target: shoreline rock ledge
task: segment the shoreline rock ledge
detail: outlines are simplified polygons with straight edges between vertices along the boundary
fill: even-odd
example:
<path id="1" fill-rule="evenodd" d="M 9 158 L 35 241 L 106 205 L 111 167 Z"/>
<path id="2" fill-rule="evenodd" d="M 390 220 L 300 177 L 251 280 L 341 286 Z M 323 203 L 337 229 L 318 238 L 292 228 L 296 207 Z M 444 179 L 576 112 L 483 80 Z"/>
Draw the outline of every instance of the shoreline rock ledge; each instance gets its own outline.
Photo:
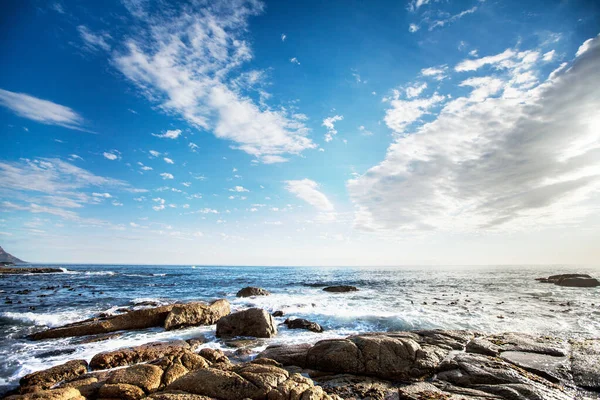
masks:
<path id="1" fill-rule="evenodd" d="M 600 391 L 600 339 L 570 340 L 516 333 L 486 335 L 476 332 L 444 330 L 414 331 L 361 334 L 341 339 L 330 339 L 311 344 L 269 346 L 251 362 L 234 363 L 220 350 L 204 347 L 197 353 L 188 343 L 181 341 L 158 343 L 97 354 L 90 363 L 91 373 L 85 360 L 76 360 L 25 376 L 20 380 L 20 386 L 5 398 L 13 400 L 53 399 L 58 400 L 152 399 L 157 400 L 340 400 L 565 400 L 598 398 Z"/>
<path id="2" fill-rule="evenodd" d="M 537 281 L 543 283 L 552 283 L 559 286 L 570 287 L 595 287 L 600 286 L 600 281 L 594 278 L 587 274 L 561 274 L 557 275 L 553 275 L 546 278 L 536 278 Z"/>

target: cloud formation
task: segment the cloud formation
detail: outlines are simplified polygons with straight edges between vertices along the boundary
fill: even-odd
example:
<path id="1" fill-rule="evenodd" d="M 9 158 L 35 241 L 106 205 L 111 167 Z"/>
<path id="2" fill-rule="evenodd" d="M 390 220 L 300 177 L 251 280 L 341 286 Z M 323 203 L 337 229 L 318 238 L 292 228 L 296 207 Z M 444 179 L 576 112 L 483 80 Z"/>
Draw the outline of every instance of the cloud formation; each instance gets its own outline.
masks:
<path id="1" fill-rule="evenodd" d="M 385 160 L 359 177 L 348 181 L 347 187 L 357 209 L 355 223 L 361 229 L 378 231 L 423 230 L 439 230 L 456 232 L 486 229 L 517 229 L 539 225 L 571 222 L 585 215 L 591 208 L 586 204 L 596 198 L 600 189 L 600 96 L 600 39 L 596 38 L 586 42 L 587 49 L 579 54 L 569 68 L 563 67 L 541 83 L 536 81 L 536 55 L 531 52 L 506 51 L 497 55 L 458 64 L 455 71 L 476 71 L 484 65 L 492 65 L 493 69 L 503 71 L 502 75 L 466 78 L 462 85 L 472 87 L 471 94 L 448 101 L 434 120 L 422 125 L 411 134 L 399 136 L 388 149 Z M 406 118 L 385 121 L 397 131 L 404 128 Z M 392 113 L 400 108 L 393 104 Z"/>
<path id="2" fill-rule="evenodd" d="M 232 142 L 232 147 L 246 152 L 262 160 L 286 154 L 297 154 L 317 146 L 307 137 L 309 129 L 300 121 L 289 118 L 286 111 L 270 109 L 262 100 L 259 106 L 246 92 L 253 89 L 251 81 L 243 88 L 236 84 L 241 75 L 237 70 L 252 58 L 252 50 L 244 37 L 249 18 L 263 12 L 263 3 L 256 1 L 237 0 L 228 2 L 222 1 L 213 2 L 205 8 L 193 10 L 177 4 L 158 10 L 146 10 L 141 3 L 131 8 L 146 32 L 130 38 L 125 43 L 126 50 L 116 54 L 113 59 L 114 65 L 152 101 L 158 101 L 165 112 L 179 115 L 192 125 L 200 129 L 210 130 L 217 137 Z"/>
<path id="3" fill-rule="evenodd" d="M 329 200 L 326 195 L 318 190 L 319 184 L 313 180 L 307 179 L 300 180 L 290 180 L 286 181 L 285 189 L 297 197 L 311 205 L 320 211 L 330 212 L 334 210 L 334 206 Z"/>
<path id="4" fill-rule="evenodd" d="M 0 105 L 4 106 L 19 116 L 26 118 L 45 124 L 62 126 L 70 129 L 83 130 L 82 126 L 84 122 L 83 117 L 69 107 L 57 104 L 50 101 L 37 98 L 27 94 L 11 92 L 6 90 L 0 89 Z"/>

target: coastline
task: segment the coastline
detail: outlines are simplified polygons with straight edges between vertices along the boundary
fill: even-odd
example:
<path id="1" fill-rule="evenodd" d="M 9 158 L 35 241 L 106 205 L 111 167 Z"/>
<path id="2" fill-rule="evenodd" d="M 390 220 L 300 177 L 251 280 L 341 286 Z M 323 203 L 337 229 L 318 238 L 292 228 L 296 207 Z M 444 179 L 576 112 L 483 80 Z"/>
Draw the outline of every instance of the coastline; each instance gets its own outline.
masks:
<path id="1" fill-rule="evenodd" d="M 34 376 L 45 376 L 53 382 L 36 385 L 21 382 L 20 396 L 55 396 L 41 391 L 61 389 L 68 398 L 103 398 L 112 392 L 98 392 L 102 386 L 110 386 L 106 390 L 130 390 L 133 394 L 120 393 L 116 398 L 185 398 L 165 391 L 175 390 L 167 377 L 167 369 L 152 369 L 161 376 L 159 386 L 115 388 L 112 376 L 118 371 L 132 369 L 129 374 L 140 380 L 146 373 L 140 365 L 178 364 L 184 353 L 193 358 L 204 357 L 202 374 L 241 373 L 268 366 L 263 379 L 318 392 L 323 400 L 338 394 L 341 398 L 423 398 L 427 395 L 453 399 L 530 398 L 534 392 L 541 398 L 594 398 L 599 373 L 584 369 L 599 362 L 598 336 L 556 337 L 526 333 L 517 334 L 468 329 L 402 329 L 341 331 L 333 329 L 327 320 L 313 320 L 297 312 L 306 308 L 288 307 L 299 299 L 287 294 L 289 289 L 268 285 L 266 289 L 240 286 L 217 303 L 192 297 L 160 304 L 150 300 L 138 301 L 133 308 L 112 300 L 113 311 L 98 313 L 83 321 L 58 324 L 48 328 L 34 327 L 28 339 L 18 339 L 32 346 L 42 345 L 63 360 L 46 372 L 36 367 Z M 337 307 L 341 304 L 370 301 L 374 293 L 367 288 L 351 286 L 352 281 L 321 278 L 318 282 L 304 282 L 305 301 L 319 302 L 320 307 Z M 87 270 L 80 272 L 67 270 L 59 273 L 41 274 L 54 281 L 61 278 L 78 279 L 89 282 L 80 290 L 92 295 L 89 301 L 100 297 L 99 288 L 120 283 L 121 275 L 109 270 Z M 556 290 L 560 293 L 579 293 L 592 299 L 598 288 L 560 288 L 549 276 L 537 282 L 531 278 L 531 286 L 542 291 Z M 75 287 L 44 286 L 18 298 L 46 300 L 45 291 L 64 292 L 75 299 L 85 299 Z M 289 398 L 283 387 L 278 389 L 278 385 L 267 387 L 253 398 Z M 145 274 L 150 281 L 167 283 L 170 275 L 182 280 L 176 273 L 152 270 Z M 465 384 L 464 375 L 485 367 L 480 365 L 496 365 L 493 375 L 475 376 L 473 382 Z M 216 398 L 237 398 L 222 393 L 187 387 L 187 394 Z M 39 275 L 29 273 L 11 278 L 15 282 L 39 282 Z M 124 334 L 148 338 L 133 345 L 122 340 Z M 83 357 L 75 349 L 79 346 L 93 346 L 97 351 Z M 449 296 L 441 307 L 453 311 L 457 306 Z M 467 294 L 461 302 L 468 307 L 477 299 Z M 259 309 L 253 316 L 237 319 L 232 316 Z M 198 375 L 197 369 L 183 366 L 189 371 L 178 378 Z M 75 394 L 73 385 L 90 386 Z M 126 364 L 115 363 L 109 359 L 128 359 Z M 458 367 L 463 378 L 452 377 Z M 245 325 L 252 325 L 257 331 L 247 332 Z M 142 274 L 136 274 L 130 278 L 140 281 Z M 232 287 L 240 278 L 231 277 Z M 61 371 L 59 382 L 55 376 L 57 369 Z M 210 271 L 201 271 L 204 280 Z M 90 279 L 96 279 L 98 283 L 92 287 Z M 266 357 L 275 361 L 255 361 Z M 253 279 L 259 281 L 265 277 L 260 275 Z M 261 329 L 268 333 L 261 339 Z M 508 376 L 515 381 L 502 381 Z M 326 287 L 331 283 L 341 283 L 332 287 Z M 71 366 L 78 372 L 72 376 Z M 157 340 L 163 344 L 149 345 Z M 222 360 L 215 363 L 209 357 Z M 520 385 L 518 391 L 510 385 Z M 303 378 L 294 377 L 299 372 Z"/>

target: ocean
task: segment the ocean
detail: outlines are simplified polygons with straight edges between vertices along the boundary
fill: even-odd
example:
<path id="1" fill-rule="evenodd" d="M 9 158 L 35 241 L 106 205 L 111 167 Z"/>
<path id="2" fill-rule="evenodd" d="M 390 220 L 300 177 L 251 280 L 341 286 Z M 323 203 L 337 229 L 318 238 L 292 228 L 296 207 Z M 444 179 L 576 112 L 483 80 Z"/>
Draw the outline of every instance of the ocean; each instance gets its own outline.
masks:
<path id="1" fill-rule="evenodd" d="M 0 338 L 0 390 L 14 387 L 23 375 L 75 359 L 88 359 L 100 352 L 155 341 L 190 338 L 203 334 L 211 340 L 205 346 L 227 350 L 227 345 L 216 338 L 214 326 L 190 328 L 167 332 L 157 328 L 140 331 L 129 331 L 114 339 L 92 343 L 81 343 L 81 337 L 33 342 L 25 336 L 46 327 L 54 327 L 99 315 L 116 313 L 119 308 L 138 308 L 149 302 L 161 304 L 223 298 L 231 302 L 233 311 L 260 306 L 270 312 L 281 310 L 286 316 L 276 319 L 279 324 L 289 317 L 306 319 L 319 323 L 326 331 L 322 333 L 287 329 L 282 325 L 276 338 L 256 341 L 255 352 L 275 343 L 311 343 L 325 338 L 342 337 L 361 332 L 430 329 L 434 328 L 479 330 L 486 333 L 514 331 L 570 338 L 600 337 L 600 288 L 569 288 L 535 282 L 535 278 L 561 273 L 580 272 L 600 278 L 600 267 L 550 266 L 482 266 L 448 267 L 439 266 L 401 267 L 257 267 L 117 265 L 62 265 L 64 273 L 0 276 Z M 270 297 L 236 298 L 237 291 L 246 286 L 257 286 L 271 291 Z M 321 290 L 327 285 L 352 285 L 360 288 L 358 292 L 330 293 Z M 55 265 L 33 265 L 38 267 Z"/>

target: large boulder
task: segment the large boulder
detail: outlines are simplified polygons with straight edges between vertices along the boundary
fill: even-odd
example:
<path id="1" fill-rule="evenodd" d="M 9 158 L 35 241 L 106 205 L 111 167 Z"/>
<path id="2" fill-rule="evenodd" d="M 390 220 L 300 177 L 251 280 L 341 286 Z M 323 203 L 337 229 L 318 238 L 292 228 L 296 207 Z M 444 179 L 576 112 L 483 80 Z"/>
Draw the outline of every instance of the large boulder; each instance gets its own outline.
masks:
<path id="1" fill-rule="evenodd" d="M 34 340 L 38 340 L 102 334 L 112 332 L 123 330 L 128 330 L 145 329 L 153 327 L 163 326 L 166 318 L 171 311 L 174 305 L 167 305 L 153 308 L 130 311 L 124 314 L 102 318 L 96 318 L 66 325 L 61 327 L 53 328 L 33 334 L 29 337 Z"/>
<path id="2" fill-rule="evenodd" d="M 270 292 L 264 289 L 256 287 L 246 287 L 237 292 L 236 296 L 239 297 L 243 297 L 262 296 L 266 296 L 270 295 Z"/>
<path id="3" fill-rule="evenodd" d="M 154 392 L 161 384 L 161 379 L 163 374 L 163 370 L 159 366 L 147 364 L 139 364 L 130 367 L 116 370 L 110 375 L 106 382 L 108 384 L 126 384 L 136 386 L 142 389 L 146 393 Z"/>
<path id="4" fill-rule="evenodd" d="M 323 332 L 323 328 L 318 324 L 314 322 L 303 319 L 287 319 L 284 323 L 290 329 L 304 329 L 319 333 Z"/>
<path id="5" fill-rule="evenodd" d="M 309 349 L 313 346 L 309 344 L 283 345 L 278 344 L 269 346 L 256 357 L 259 358 L 266 358 L 275 360 L 285 366 L 297 366 L 302 368 L 306 367 L 307 363 L 306 361 Z"/>
<path id="6" fill-rule="evenodd" d="M 256 308 L 249 309 L 234 313 L 220 319 L 217 323 L 216 332 L 216 337 L 250 336 L 260 338 L 269 338 L 277 335 L 277 329 L 273 318 L 269 313 L 262 309 Z"/>
<path id="7" fill-rule="evenodd" d="M 138 346 L 120 349 L 112 351 L 104 352 L 95 355 L 90 362 L 90 368 L 93 370 L 100 370 L 130 365 L 153 360 L 170 355 L 178 354 L 185 350 L 189 350 L 190 346 L 188 343 L 182 340 L 177 340 L 168 342 L 153 342 Z"/>
<path id="8" fill-rule="evenodd" d="M 178 304 L 173 307 L 167 316 L 165 320 L 164 326 L 166 330 L 171 330 L 185 327 L 203 325 L 210 325 L 214 324 L 222 317 L 230 314 L 230 305 L 227 300 L 221 299 L 208 304 L 198 302 L 185 304 Z"/>
<path id="9" fill-rule="evenodd" d="M 267 362 L 262 364 L 252 363 L 245 363 L 234 366 L 227 370 L 212 368 L 198 370 L 186 375 L 167 386 L 167 390 L 178 391 L 215 398 L 233 400 L 256 399 L 284 400 L 289 399 L 326 400 L 337 398 L 329 396 L 319 387 L 314 385 L 311 380 L 296 374 L 291 375 L 285 370 Z"/>
<path id="10" fill-rule="evenodd" d="M 329 286 L 324 288 L 323 290 L 328 292 L 337 293 L 350 292 L 354 291 L 358 291 L 358 288 L 357 288 L 353 286 L 345 285 L 337 285 L 335 286 Z"/>
<path id="11" fill-rule="evenodd" d="M 87 372 L 88 363 L 84 360 L 73 360 L 63 364 L 52 367 L 48 369 L 32 373 L 25 376 L 20 379 L 20 384 L 22 388 L 27 387 L 35 387 L 41 389 L 48 389 L 60 382 L 74 378 Z"/>

